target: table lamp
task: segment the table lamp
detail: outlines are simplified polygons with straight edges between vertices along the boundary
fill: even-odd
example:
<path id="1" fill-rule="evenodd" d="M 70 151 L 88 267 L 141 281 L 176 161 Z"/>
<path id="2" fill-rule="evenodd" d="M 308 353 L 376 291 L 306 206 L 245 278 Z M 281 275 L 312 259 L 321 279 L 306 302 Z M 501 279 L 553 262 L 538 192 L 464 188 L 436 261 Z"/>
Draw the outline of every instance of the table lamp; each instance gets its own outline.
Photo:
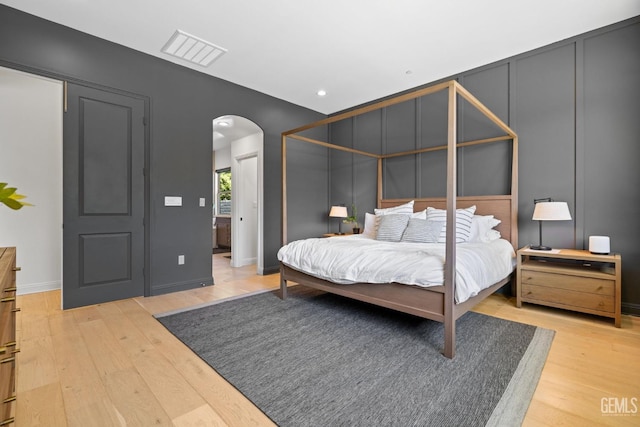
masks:
<path id="1" fill-rule="evenodd" d="M 562 202 L 554 201 L 550 198 L 544 198 L 542 199 L 535 199 L 534 202 L 535 206 L 532 219 L 539 221 L 539 245 L 530 247 L 529 249 L 546 251 L 553 249 L 550 247 L 542 245 L 542 221 L 551 221 L 570 220 L 572 219 L 566 202 Z"/>
<path id="2" fill-rule="evenodd" d="M 340 218 L 339 225 L 339 229 L 338 233 L 339 235 L 343 234 L 341 231 L 341 227 L 342 219 L 347 217 L 348 215 L 346 206 L 332 206 L 330 211 L 329 216 L 335 218 Z"/>

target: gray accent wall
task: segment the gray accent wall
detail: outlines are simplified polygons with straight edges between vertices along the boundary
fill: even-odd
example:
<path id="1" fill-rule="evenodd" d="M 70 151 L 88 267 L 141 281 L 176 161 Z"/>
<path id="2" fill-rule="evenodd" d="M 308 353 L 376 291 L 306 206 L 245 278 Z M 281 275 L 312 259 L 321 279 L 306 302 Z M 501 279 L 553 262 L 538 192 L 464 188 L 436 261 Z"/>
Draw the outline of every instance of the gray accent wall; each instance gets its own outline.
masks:
<path id="1" fill-rule="evenodd" d="M 535 199 L 547 197 L 568 202 L 573 221 L 547 222 L 543 224 L 543 242 L 554 247 L 588 249 L 588 236 L 593 235 L 610 235 L 612 251 L 622 254 L 622 299 L 624 312 L 640 314 L 640 166 L 640 17 L 626 21 L 444 79 L 456 79 L 519 134 L 519 246 L 538 243 L 538 223 L 531 220 Z M 358 148 L 365 151 L 389 153 L 446 144 L 446 91 L 337 123 L 331 128 L 332 142 Z M 511 143 L 496 143 L 459 149 L 458 195 L 507 194 L 510 189 Z M 387 160 L 384 164 L 384 192 L 386 198 L 445 196 L 446 158 L 443 151 Z M 346 155 L 331 153 L 331 200 L 357 204 L 361 218 L 375 206 L 375 175 L 364 171 L 361 164 L 354 161 L 350 169 Z M 501 133 L 485 123 L 480 114 L 463 102 L 459 102 L 459 140 L 469 140 L 494 136 Z"/>
<path id="2" fill-rule="evenodd" d="M 266 271 L 278 271 L 276 254 L 281 240 L 280 216 L 281 208 L 281 132 L 327 116 L 264 94 L 171 63 L 4 6 L 0 4 L 0 65 L 54 78 L 134 94 L 147 100 L 148 110 L 148 205 L 146 219 L 148 247 L 147 293 L 152 295 L 196 287 L 212 283 L 211 256 L 211 209 L 198 207 L 198 199 L 205 196 L 209 206 L 212 195 L 212 119 L 230 114 L 244 117 L 258 124 L 264 132 L 264 265 Z M 290 228 L 304 230 L 310 235 L 326 232 L 327 222 L 328 186 L 326 154 L 309 145 L 300 145 L 289 156 L 289 162 L 300 167 L 311 164 L 307 170 L 319 185 L 294 187 L 289 197 L 303 201 L 298 206 L 307 208 L 307 215 L 292 215 Z M 164 195 L 179 195 L 183 197 L 183 207 L 163 207 Z M 185 265 L 177 265 L 178 254 L 185 254 Z M 326 139 L 326 134 L 317 137 Z"/>

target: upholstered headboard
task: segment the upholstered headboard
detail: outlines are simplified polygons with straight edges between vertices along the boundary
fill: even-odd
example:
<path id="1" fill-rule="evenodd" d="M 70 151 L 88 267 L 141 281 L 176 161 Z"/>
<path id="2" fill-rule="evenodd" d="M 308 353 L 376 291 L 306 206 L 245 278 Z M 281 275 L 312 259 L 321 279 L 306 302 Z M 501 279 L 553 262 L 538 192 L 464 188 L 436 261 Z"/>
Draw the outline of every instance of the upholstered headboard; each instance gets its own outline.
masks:
<path id="1" fill-rule="evenodd" d="M 500 232 L 503 239 L 510 241 L 516 251 L 518 247 L 517 210 L 515 204 L 511 195 L 497 195 L 495 196 L 466 196 L 457 198 L 456 206 L 458 209 L 476 205 L 475 215 L 493 215 L 502 222 L 495 228 Z M 414 200 L 414 212 L 422 211 L 430 206 L 439 209 L 446 209 L 446 198 L 443 197 L 439 198 L 414 198 L 392 199 L 381 199 L 379 208 L 387 208 L 395 206 Z"/>

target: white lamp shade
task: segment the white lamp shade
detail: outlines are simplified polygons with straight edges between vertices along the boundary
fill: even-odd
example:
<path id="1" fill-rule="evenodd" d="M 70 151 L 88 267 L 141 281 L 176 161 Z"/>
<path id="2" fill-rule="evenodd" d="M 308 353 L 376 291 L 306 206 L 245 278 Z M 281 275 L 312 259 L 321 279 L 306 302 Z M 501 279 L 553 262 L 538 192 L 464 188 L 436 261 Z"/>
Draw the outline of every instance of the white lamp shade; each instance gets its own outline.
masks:
<path id="1" fill-rule="evenodd" d="M 330 217 L 334 217 L 345 218 L 348 216 L 347 209 L 345 206 L 332 206 L 329 215 Z"/>
<path id="2" fill-rule="evenodd" d="M 567 220 L 572 220 L 567 202 L 539 202 L 535 204 L 532 220 L 552 221 Z"/>

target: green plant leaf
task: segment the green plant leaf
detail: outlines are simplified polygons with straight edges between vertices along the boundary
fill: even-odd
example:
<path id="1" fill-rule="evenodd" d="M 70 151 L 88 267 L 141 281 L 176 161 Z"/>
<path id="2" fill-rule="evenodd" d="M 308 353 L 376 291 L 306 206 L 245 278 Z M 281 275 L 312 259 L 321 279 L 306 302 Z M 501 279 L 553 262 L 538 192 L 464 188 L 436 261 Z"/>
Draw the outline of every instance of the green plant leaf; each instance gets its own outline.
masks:
<path id="1" fill-rule="evenodd" d="M 0 202 L 12 209 L 15 210 L 21 209 L 24 206 L 34 206 L 31 204 L 26 202 L 20 201 L 27 197 L 17 193 L 17 188 L 11 187 L 7 187 L 8 183 L 0 183 Z"/>
<path id="2" fill-rule="evenodd" d="M 10 208 L 14 210 L 18 210 L 22 208 L 23 206 L 24 205 L 20 202 L 12 199 L 7 198 L 7 199 L 0 200 L 3 203 Z"/>
<path id="3" fill-rule="evenodd" d="M 8 187 L 10 188 L 5 188 L 1 190 L 0 191 L 0 199 L 7 198 L 14 194 L 17 189 L 16 188 Z"/>

